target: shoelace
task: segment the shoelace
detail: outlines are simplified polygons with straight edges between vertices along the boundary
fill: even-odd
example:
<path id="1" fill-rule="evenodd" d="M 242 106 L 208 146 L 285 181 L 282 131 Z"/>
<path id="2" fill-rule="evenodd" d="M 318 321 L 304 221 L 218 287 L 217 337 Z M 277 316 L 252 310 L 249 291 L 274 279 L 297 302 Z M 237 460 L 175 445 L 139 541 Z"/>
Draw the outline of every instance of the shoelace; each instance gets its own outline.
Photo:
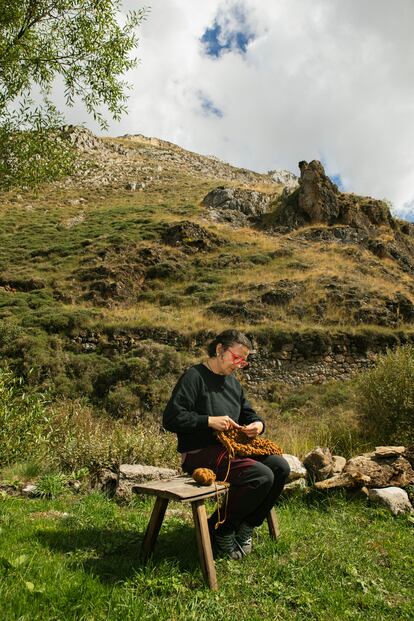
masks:
<path id="1" fill-rule="evenodd" d="M 254 528 L 249 525 L 245 523 L 242 523 L 239 528 L 237 534 L 237 543 L 241 545 L 247 545 L 252 543 L 253 533 Z"/>
<path id="2" fill-rule="evenodd" d="M 216 544 L 220 552 L 227 555 L 231 558 L 235 560 L 241 560 L 245 555 L 243 551 L 237 541 L 234 533 L 231 533 L 223 535 L 218 535 L 216 534 L 215 538 Z"/>

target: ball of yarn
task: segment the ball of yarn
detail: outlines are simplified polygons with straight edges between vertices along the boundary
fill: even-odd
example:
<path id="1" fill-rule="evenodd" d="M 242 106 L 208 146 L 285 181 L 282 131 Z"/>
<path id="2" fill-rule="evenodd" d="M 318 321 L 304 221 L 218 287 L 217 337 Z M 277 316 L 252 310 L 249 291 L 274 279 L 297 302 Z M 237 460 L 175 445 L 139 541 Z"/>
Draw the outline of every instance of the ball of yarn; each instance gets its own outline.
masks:
<path id="1" fill-rule="evenodd" d="M 210 469 L 206 468 L 196 468 L 192 474 L 193 478 L 198 484 L 206 486 L 212 485 L 215 480 L 216 480 L 216 476 L 214 472 Z"/>

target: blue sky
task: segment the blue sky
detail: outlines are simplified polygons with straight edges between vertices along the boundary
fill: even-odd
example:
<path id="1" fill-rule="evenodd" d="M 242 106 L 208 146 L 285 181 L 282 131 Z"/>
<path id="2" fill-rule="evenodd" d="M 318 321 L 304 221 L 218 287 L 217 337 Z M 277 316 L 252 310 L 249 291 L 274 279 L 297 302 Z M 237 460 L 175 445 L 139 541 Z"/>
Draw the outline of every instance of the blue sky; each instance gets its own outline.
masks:
<path id="1" fill-rule="evenodd" d="M 243 6 L 243 4 L 235 4 L 229 6 L 228 16 L 224 16 L 223 23 L 219 23 L 216 18 L 212 25 L 207 27 L 200 39 L 203 45 L 204 53 L 208 56 L 215 58 L 219 58 L 224 53 L 228 51 L 238 52 L 242 54 L 246 53 L 248 44 L 254 39 L 255 35 L 249 26 Z M 227 23 L 230 21 L 227 17 L 231 17 L 232 24 Z"/>

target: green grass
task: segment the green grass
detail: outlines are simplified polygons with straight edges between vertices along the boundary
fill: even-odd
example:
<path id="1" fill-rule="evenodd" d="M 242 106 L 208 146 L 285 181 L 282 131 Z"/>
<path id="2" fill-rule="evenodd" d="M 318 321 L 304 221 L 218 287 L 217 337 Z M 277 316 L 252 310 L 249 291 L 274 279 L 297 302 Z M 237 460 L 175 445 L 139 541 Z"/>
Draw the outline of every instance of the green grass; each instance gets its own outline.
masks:
<path id="1" fill-rule="evenodd" d="M 278 509 L 282 537 L 276 544 L 268 538 L 265 526 L 260 527 L 252 555 L 240 562 L 217 560 L 217 571 L 220 590 L 216 593 L 209 591 L 204 585 L 198 563 L 190 512 L 185 505 L 172 504 L 161 531 L 154 558 L 145 568 L 139 561 L 139 551 L 144 529 L 153 503 L 137 499 L 128 506 L 119 506 L 97 493 L 82 497 L 70 497 L 55 501 L 3 498 L 0 502 L 0 588 L 2 604 L 1 618 L 5 621 L 187 620 L 294 620 L 341 621 L 345 619 L 377 621 L 411 620 L 414 614 L 413 591 L 414 587 L 412 522 L 408 516 L 395 517 L 380 508 L 368 506 L 363 499 L 348 499 L 341 493 L 326 496 L 312 495 L 285 500 Z"/>

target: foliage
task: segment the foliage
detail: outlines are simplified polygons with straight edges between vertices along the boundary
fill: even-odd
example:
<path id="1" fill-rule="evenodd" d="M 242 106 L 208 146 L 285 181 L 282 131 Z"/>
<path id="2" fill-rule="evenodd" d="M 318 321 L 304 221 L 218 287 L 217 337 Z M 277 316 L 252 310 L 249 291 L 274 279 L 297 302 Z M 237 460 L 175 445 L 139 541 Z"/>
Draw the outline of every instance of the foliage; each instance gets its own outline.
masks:
<path id="1" fill-rule="evenodd" d="M 69 143 L 60 136 L 59 129 L 62 119 L 52 106 L 45 110 L 39 108 L 31 109 L 27 103 L 17 111 L 2 115 L 0 110 L 0 189 L 9 189 L 15 185 L 28 186 L 33 186 L 43 182 L 59 178 L 71 172 L 74 159 L 74 151 Z"/>
<path id="2" fill-rule="evenodd" d="M 7 465 L 16 461 L 24 459 L 29 456 L 34 457 L 41 455 L 45 452 L 48 439 L 51 433 L 51 420 L 46 407 L 46 399 L 44 395 L 31 391 L 22 379 L 16 378 L 9 370 L 0 368 L 0 466 Z"/>
<path id="3" fill-rule="evenodd" d="M 62 473 L 50 473 L 42 475 L 36 484 L 36 490 L 40 497 L 45 498 L 53 499 L 63 495 L 67 490 L 67 484 L 68 480 L 67 476 Z"/>
<path id="4" fill-rule="evenodd" d="M 359 409 L 364 433 L 374 442 L 378 444 L 409 444 L 414 442 L 414 345 L 404 345 L 393 351 L 389 350 L 378 358 L 376 367 L 361 376 L 356 386 Z"/>
<path id="5" fill-rule="evenodd" d="M 93 413 L 90 408 L 79 402 L 63 401 L 54 405 L 53 432 L 49 444 L 49 458 L 54 461 L 58 468 L 68 472 L 85 468 L 93 475 L 103 467 L 113 467 L 121 463 L 133 463 L 137 462 L 152 465 L 159 465 L 176 464 L 175 440 L 172 434 L 160 433 L 159 424 L 149 419 L 141 421 L 133 426 L 121 421 L 114 421 L 102 415 L 98 416 Z"/>
<path id="6" fill-rule="evenodd" d="M 18 1 L 0 0 L 0 145 L 0 173 L 7 171 L 2 183 L 4 189 L 16 183 L 30 185 L 65 174 L 71 164 L 72 152 L 53 134 L 63 119 L 49 98 L 57 79 L 61 80 L 67 105 L 72 106 L 78 100 L 82 101 L 88 113 L 105 129 L 104 109 L 117 119 L 125 110 L 127 84 L 123 78 L 125 72 L 135 66 L 137 60 L 130 56 L 137 43 L 136 29 L 145 15 L 145 10 L 132 11 L 125 15 L 121 14 L 121 0 L 54 0 L 24 0 Z M 29 96 L 38 90 L 43 103 L 37 109 Z M 36 169 L 36 161 L 41 167 Z"/>

